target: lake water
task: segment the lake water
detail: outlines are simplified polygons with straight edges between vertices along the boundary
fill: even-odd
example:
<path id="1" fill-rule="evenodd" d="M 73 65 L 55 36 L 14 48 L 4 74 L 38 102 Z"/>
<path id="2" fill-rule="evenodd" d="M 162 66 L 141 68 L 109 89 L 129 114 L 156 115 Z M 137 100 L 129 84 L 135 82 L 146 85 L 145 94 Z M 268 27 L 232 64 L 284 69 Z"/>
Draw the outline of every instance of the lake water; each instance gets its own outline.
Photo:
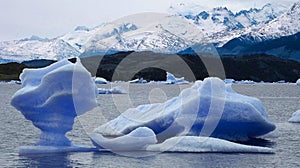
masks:
<path id="1" fill-rule="evenodd" d="M 142 158 L 136 158 L 121 156 L 113 153 L 91 152 L 59 154 L 29 155 L 23 156 L 18 154 L 18 146 L 32 145 L 38 141 L 40 132 L 16 110 L 10 104 L 11 96 L 21 87 L 18 85 L 4 84 L 0 84 L 0 137 L 0 167 L 269 167 L 300 167 L 300 124 L 293 124 L 286 122 L 294 112 L 300 108 L 300 87 L 293 84 L 267 84 L 245 85 L 234 85 L 233 87 L 237 92 L 248 95 L 257 97 L 261 99 L 270 117 L 277 126 L 275 134 L 278 138 L 269 137 L 269 141 L 258 145 L 273 147 L 276 151 L 276 154 L 248 154 L 236 153 L 232 154 L 218 153 L 162 153 Z M 134 84 L 128 85 L 124 84 L 120 84 L 128 90 L 129 94 L 115 95 L 99 95 L 98 100 L 101 106 L 85 114 L 77 119 L 74 125 L 74 129 L 68 133 L 68 137 L 74 141 L 81 144 L 91 145 L 88 135 L 93 129 L 109 120 L 113 119 L 123 111 L 131 107 L 134 107 L 140 104 L 162 102 L 179 94 L 180 90 L 191 85 L 178 85 Z M 109 85 L 99 85 L 99 87 L 109 87 Z"/>

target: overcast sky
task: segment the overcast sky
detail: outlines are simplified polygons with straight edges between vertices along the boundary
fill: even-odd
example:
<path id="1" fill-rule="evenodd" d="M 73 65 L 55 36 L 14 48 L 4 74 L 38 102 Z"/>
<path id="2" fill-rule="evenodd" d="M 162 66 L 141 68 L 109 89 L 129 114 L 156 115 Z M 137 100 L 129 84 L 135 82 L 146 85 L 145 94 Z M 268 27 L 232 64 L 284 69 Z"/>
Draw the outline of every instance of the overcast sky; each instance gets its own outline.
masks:
<path id="1" fill-rule="evenodd" d="M 256 0 L 179 0 L 102 0 L 0 0 L 0 41 L 25 38 L 34 35 L 51 38 L 58 36 L 71 31 L 78 25 L 82 25 L 90 27 L 94 27 L 102 23 L 112 21 L 121 17 L 132 14 L 143 12 L 159 12 L 166 13 L 171 5 L 175 5 L 181 2 L 189 4 L 197 4 L 204 9 L 207 9 L 220 6 L 225 6 L 234 11 L 237 11 L 241 9 L 248 9 L 252 7 L 260 8 L 265 4 L 269 2 L 279 5 L 290 6 L 298 0 L 268 0 L 266 1 Z"/>

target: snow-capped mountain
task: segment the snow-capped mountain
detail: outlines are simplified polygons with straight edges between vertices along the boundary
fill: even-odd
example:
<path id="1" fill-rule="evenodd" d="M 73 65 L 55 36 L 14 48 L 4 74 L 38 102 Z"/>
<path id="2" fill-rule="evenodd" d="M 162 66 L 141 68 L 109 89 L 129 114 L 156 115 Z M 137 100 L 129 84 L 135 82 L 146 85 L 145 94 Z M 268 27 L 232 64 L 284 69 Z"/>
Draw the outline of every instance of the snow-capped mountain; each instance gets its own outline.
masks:
<path id="1" fill-rule="evenodd" d="M 25 60 L 44 59 L 60 60 L 60 59 L 72 57 L 79 56 L 80 52 L 79 52 L 73 47 L 68 43 L 63 40 L 59 39 L 53 39 L 51 40 L 47 39 L 43 39 L 36 36 L 32 36 L 31 38 L 28 38 L 20 40 L 8 41 L 0 42 L 0 55 L 1 59 L 6 60 L 8 60 L 4 62 L 21 62 Z"/>
<path id="2" fill-rule="evenodd" d="M 183 18 L 175 16 L 163 16 L 158 23 L 148 24 L 140 26 L 130 23 L 122 24 L 117 26 L 117 25 L 110 24 L 103 27 L 100 32 L 96 33 L 96 35 L 90 38 L 89 42 L 86 43 L 86 49 L 82 56 L 88 56 L 98 54 L 112 53 L 116 51 L 151 51 L 161 53 L 176 53 L 202 40 L 204 36 L 200 34 L 198 29 L 195 25 L 188 22 L 183 19 Z"/>
<path id="3" fill-rule="evenodd" d="M 82 26 L 75 27 L 75 30 L 53 39 L 44 39 L 34 36 L 30 38 L 26 39 L 12 41 L 0 42 L 0 63 L 15 61 L 20 62 L 25 60 L 40 59 L 48 59 L 59 60 L 59 59 L 79 56 L 84 57 L 96 55 L 110 54 L 121 51 L 150 51 L 158 53 L 177 53 L 186 49 L 197 43 L 213 44 L 217 47 L 225 46 L 225 48 L 233 45 L 234 50 L 238 50 L 241 44 L 255 43 L 270 39 L 274 39 L 295 34 L 300 31 L 299 21 L 300 11 L 299 3 L 293 6 L 288 12 L 280 16 L 283 10 L 277 10 L 273 5 L 268 4 L 259 9 L 254 8 L 249 10 L 243 10 L 235 13 L 225 7 L 219 7 L 211 10 L 201 11 L 185 12 L 186 8 L 185 4 L 180 4 L 180 9 L 173 6 L 171 10 L 177 14 L 169 16 L 160 16 L 161 18 L 154 17 L 154 22 L 147 22 L 147 17 L 140 16 L 139 19 L 134 18 L 128 21 L 109 23 L 103 24 L 94 28 L 89 28 Z"/>
<path id="4" fill-rule="evenodd" d="M 272 4 L 267 4 L 260 9 L 252 8 L 248 10 L 243 10 L 235 13 L 225 7 L 220 7 L 212 9 L 213 10 L 202 11 L 198 13 L 192 12 L 183 12 L 190 7 L 182 3 L 176 7 L 172 6 L 171 8 L 174 13 L 181 15 L 185 17 L 197 25 L 199 25 L 200 29 L 204 32 L 204 34 L 210 37 L 217 33 L 224 31 L 229 31 L 241 29 L 251 26 L 255 25 L 264 24 L 269 22 L 278 16 L 283 13 L 280 11 L 274 11 Z"/>
<path id="5" fill-rule="evenodd" d="M 263 25 L 268 23 L 283 13 L 283 9 L 277 10 L 273 9 L 276 8 L 270 4 L 267 4 L 260 9 L 254 8 L 247 10 L 242 10 L 236 13 L 233 12 L 225 7 L 221 7 L 215 8 L 211 10 L 201 12 L 197 14 L 188 14 L 183 15 L 185 17 L 192 22 L 199 26 L 203 33 L 208 37 L 208 41 L 214 44 L 218 47 L 222 46 L 230 40 L 240 36 L 257 30 Z M 176 14 L 182 15 L 181 13 Z M 178 11 L 183 11 L 182 9 Z"/>
<path id="6" fill-rule="evenodd" d="M 288 12 L 273 20 L 272 21 L 265 25 L 256 32 L 251 33 L 255 36 L 263 38 L 264 40 L 268 39 L 274 39 L 285 36 L 289 36 L 297 33 L 300 32 L 300 2 L 294 4 Z"/>
<path id="7" fill-rule="evenodd" d="M 294 4 L 288 12 L 280 16 L 266 24 L 261 27 L 255 31 L 251 31 L 247 33 L 232 39 L 222 47 L 218 50 L 224 55 L 236 55 L 245 54 L 262 53 L 274 55 L 281 57 L 287 58 L 291 58 L 295 60 L 300 60 L 300 49 L 299 45 L 300 19 L 300 1 L 299 3 Z"/>

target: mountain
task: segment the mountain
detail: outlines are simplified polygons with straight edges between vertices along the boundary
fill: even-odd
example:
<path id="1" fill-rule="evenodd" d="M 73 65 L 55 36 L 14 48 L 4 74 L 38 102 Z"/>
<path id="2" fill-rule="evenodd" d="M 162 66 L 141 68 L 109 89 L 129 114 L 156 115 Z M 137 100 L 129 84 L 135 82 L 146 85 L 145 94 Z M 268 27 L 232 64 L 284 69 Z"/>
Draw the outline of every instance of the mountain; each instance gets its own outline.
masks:
<path id="1" fill-rule="evenodd" d="M 287 59 L 300 60 L 300 27 L 299 23 L 300 19 L 300 2 L 295 4 L 294 4 L 288 12 L 271 21 L 260 28 L 256 31 L 253 31 L 230 40 L 224 45 L 217 49 L 221 55 L 232 55 L 255 54 L 269 54 L 277 56 L 283 58 Z"/>
<path id="2" fill-rule="evenodd" d="M 127 21 L 119 21 L 100 25 L 94 28 L 88 28 L 84 26 L 79 26 L 73 31 L 53 39 L 45 39 L 34 36 L 30 38 L 19 40 L 0 42 L 0 63 L 13 62 L 19 62 L 27 60 L 40 59 L 44 59 L 59 60 L 63 58 L 67 58 L 79 56 L 83 58 L 98 55 L 108 55 L 120 52 L 135 51 L 139 52 L 148 51 L 159 53 L 170 54 L 179 53 L 183 54 L 189 47 L 198 45 L 203 47 L 198 50 L 202 53 L 207 51 L 202 49 L 208 46 L 207 50 L 214 50 L 212 44 L 217 47 L 222 55 L 229 55 L 244 54 L 240 51 L 250 51 L 248 44 L 255 44 L 269 40 L 274 40 L 283 37 L 293 35 L 299 31 L 299 8 L 297 4 L 291 8 L 292 9 L 285 14 L 278 16 L 283 12 L 268 4 L 259 9 L 254 8 L 247 10 L 243 10 L 235 13 L 225 7 L 219 7 L 211 10 L 188 12 L 183 12 L 186 8 L 184 4 L 179 5 L 184 9 L 177 11 L 176 15 L 152 15 L 142 14 L 137 16 L 140 18 L 133 18 Z M 262 53 L 272 54 L 283 47 L 276 43 L 281 48 Z M 291 50 L 290 53 L 297 54 Z M 150 15 L 152 20 L 148 20 Z M 290 58 L 286 56 L 281 58 Z M 175 7 L 172 7 L 175 12 Z"/>
<path id="3" fill-rule="evenodd" d="M 55 60 L 60 60 L 60 59 L 72 57 L 79 56 L 80 52 L 70 45 L 70 44 L 63 40 L 59 39 L 50 39 L 52 40 L 40 38 L 36 36 L 32 36 L 31 38 L 28 38 L 20 40 L 8 41 L 0 42 L 0 61 L 3 60 L 3 62 L 21 62 L 25 60 L 43 59 L 45 58 Z"/>
<path id="4" fill-rule="evenodd" d="M 178 15 L 183 16 L 193 23 L 199 26 L 202 32 L 206 35 L 209 42 L 214 43 L 216 46 L 220 47 L 233 38 L 238 37 L 249 32 L 255 31 L 257 29 L 262 25 L 266 24 L 282 14 L 284 10 L 283 9 L 279 9 L 270 4 L 264 5 L 261 9 L 253 8 L 246 10 L 242 10 L 235 13 L 225 7 L 214 8 L 211 10 L 207 10 L 199 12 L 191 11 L 192 7 L 183 3 L 181 3 L 176 6 L 170 6 L 172 12 Z"/>
<path id="5" fill-rule="evenodd" d="M 110 24 L 105 26 L 98 32 L 86 43 L 86 47 L 85 52 L 80 56 L 83 57 L 98 55 L 113 54 L 122 51 L 150 51 L 158 53 L 164 53 L 168 54 L 172 53 L 176 53 L 200 41 L 204 38 L 203 35 L 198 33 L 199 31 L 197 27 L 193 24 L 188 22 L 182 17 L 160 15 L 157 22 L 150 23 L 132 23 Z"/>

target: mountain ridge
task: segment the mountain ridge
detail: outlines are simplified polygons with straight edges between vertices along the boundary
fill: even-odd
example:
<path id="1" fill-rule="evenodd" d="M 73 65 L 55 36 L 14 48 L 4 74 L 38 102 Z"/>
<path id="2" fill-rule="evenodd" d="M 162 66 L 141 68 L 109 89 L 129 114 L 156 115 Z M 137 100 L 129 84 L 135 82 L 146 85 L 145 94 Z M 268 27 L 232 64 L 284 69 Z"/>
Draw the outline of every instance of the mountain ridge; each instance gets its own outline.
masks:
<path id="1" fill-rule="evenodd" d="M 300 31 L 299 25 L 297 21 L 299 13 L 299 2 L 292 7 L 288 12 L 280 16 L 280 12 L 276 12 L 271 4 L 267 4 L 260 9 L 252 8 L 248 10 L 242 10 L 235 13 L 224 7 L 220 7 L 207 11 L 200 11 L 199 13 L 186 15 L 177 18 L 184 19 L 184 21 L 177 21 L 174 16 L 170 16 L 160 24 L 151 24 L 147 27 L 142 27 L 133 22 L 113 23 L 103 24 L 92 29 L 84 26 L 78 26 L 71 32 L 53 39 L 41 38 L 34 36 L 25 39 L 10 41 L 0 42 L 0 63 L 11 62 L 21 62 L 25 60 L 40 59 L 48 59 L 59 60 L 63 58 L 67 58 L 79 56 L 83 57 L 87 57 L 95 55 L 102 55 L 113 54 L 122 51 L 151 51 L 157 53 L 173 54 L 182 52 L 199 41 L 208 44 L 213 44 L 219 50 L 233 43 L 236 38 L 243 43 L 256 44 L 268 40 L 274 40 L 286 36 L 290 36 Z M 270 32 L 270 27 L 281 27 L 271 25 L 282 25 L 287 21 L 294 21 L 286 26 L 284 33 L 275 34 L 265 33 Z M 239 43 L 236 43 L 236 50 L 244 46 Z M 237 55 L 233 52 L 232 55 Z M 246 54 L 241 52 L 240 54 Z"/>

